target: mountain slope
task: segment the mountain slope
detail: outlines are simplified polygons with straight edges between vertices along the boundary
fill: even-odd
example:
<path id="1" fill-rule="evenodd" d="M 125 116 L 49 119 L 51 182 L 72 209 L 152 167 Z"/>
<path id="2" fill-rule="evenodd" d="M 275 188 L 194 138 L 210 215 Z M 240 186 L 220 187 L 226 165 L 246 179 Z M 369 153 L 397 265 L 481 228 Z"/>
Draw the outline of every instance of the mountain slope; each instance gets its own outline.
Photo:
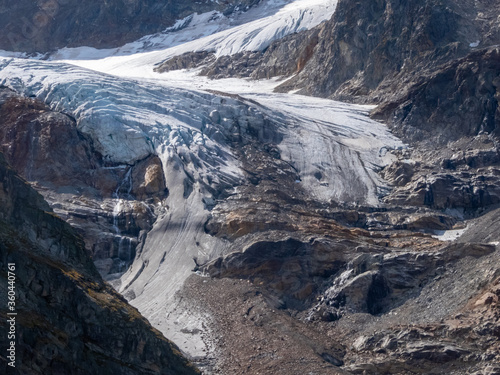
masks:
<path id="1" fill-rule="evenodd" d="M 500 40 L 500 30 L 496 19 L 500 10 L 497 3 L 487 0 L 478 1 L 436 0 L 429 0 L 422 2 L 409 2 L 394 0 L 372 2 L 362 1 L 340 1 L 335 14 L 322 28 L 320 41 L 306 67 L 299 75 L 283 85 L 281 89 L 301 88 L 303 93 L 326 97 L 344 98 L 358 101 L 362 100 L 379 101 L 389 99 L 403 91 L 408 79 L 419 75 L 424 71 L 435 68 L 442 64 L 465 55 L 475 49 L 498 44 Z"/>
<path id="2" fill-rule="evenodd" d="M 36 2 L 28 1 L 20 1 L 13 3 L 4 0 L 0 4 L 0 25 L 2 23 L 0 48 L 8 51 L 35 52 L 44 53 L 65 47 L 86 46 L 100 48 L 116 47 L 138 39 L 143 36 L 159 32 L 172 25 L 178 20 L 196 12 L 201 13 L 213 10 L 228 13 L 238 10 L 243 11 L 256 4 L 260 0 L 214 1 L 210 0 L 196 1 L 179 1 L 165 0 L 161 1 L 143 0 L 128 1 L 116 0 L 106 2 L 96 1 L 53 0 Z"/>
<path id="3" fill-rule="evenodd" d="M 195 374 L 200 373 L 183 358 L 177 348 L 149 325 L 145 319 L 108 285 L 103 282 L 85 251 L 82 238 L 77 236 L 69 225 L 54 215 L 42 197 L 37 193 L 6 164 L 2 154 L 0 154 L 0 200 L 2 209 L 0 213 L 0 261 L 2 269 L 7 270 L 7 264 L 14 264 L 16 328 L 15 347 L 15 367 L 8 366 L 5 355 L 1 356 L 1 366 L 4 374 L 118 374 Z M 8 280 L 6 271 L 1 276 L 2 304 L 7 307 Z M 2 319 L 1 325 L 7 330 L 7 319 Z"/>
<path id="4" fill-rule="evenodd" d="M 193 356 L 207 374 L 306 373 L 412 374 L 416 373 L 491 374 L 498 372 L 498 237 L 495 204 L 500 202 L 500 156 L 496 129 L 498 102 L 496 28 L 497 4 L 489 1 L 429 0 L 423 2 L 343 0 L 316 0 L 268 1 L 231 20 L 210 12 L 185 19 L 167 32 L 150 36 L 117 49 L 97 50 L 86 47 L 63 49 L 49 57 L 64 63 L 0 58 L 0 101 L 8 97 L 0 109 L 5 126 L 0 133 L 1 146 L 13 163 L 42 192 L 58 214 L 77 226 L 94 252 L 100 272 L 160 330 Z M 45 166 L 50 157 L 58 159 L 68 152 L 75 164 L 54 163 L 73 177 L 58 180 L 55 169 Z M 379 104 L 378 108 L 334 102 L 332 98 Z M 369 111 L 387 121 L 393 130 L 368 118 Z M 53 151 L 57 138 L 74 148 Z M 292 94 L 297 91 L 326 99 Z"/>
<path id="5" fill-rule="evenodd" d="M 221 92 L 196 90 L 196 81 L 182 80 L 183 89 L 147 81 L 119 78 L 60 63 L 5 59 L 2 63 L 1 82 L 22 94 L 44 100 L 55 113 L 51 116 L 62 117 L 86 140 L 81 147 L 88 149 L 91 164 L 79 163 L 76 167 L 85 171 L 87 186 L 66 186 L 63 180 L 50 180 L 25 168 L 23 172 L 36 181 L 57 212 L 79 227 L 91 248 L 101 271 L 114 279 L 114 285 L 164 332 L 196 353 L 203 354 L 204 344 L 183 331 L 189 330 L 194 319 L 179 318 L 182 324 L 172 324 L 177 317 L 164 318 L 175 306 L 175 295 L 194 268 L 193 256 L 203 263 L 228 251 L 228 241 L 206 234 L 205 225 L 214 206 L 230 195 L 238 194 L 238 187 L 260 182 L 245 165 L 247 156 L 241 154 L 241 148 L 257 149 L 257 159 L 252 161 L 252 169 L 262 156 L 271 175 L 284 176 L 286 185 L 320 204 L 347 204 L 352 201 L 377 207 L 379 196 L 385 192 L 385 184 L 375 172 L 392 160 L 386 149 L 404 147 L 384 127 L 368 119 L 366 108 L 322 100 L 293 98 L 277 94 L 271 96 L 255 94 L 242 96 Z M 143 160 L 156 157 L 169 195 L 140 196 L 137 189 L 139 175 L 134 172 Z M 35 163 L 44 158 L 44 128 L 57 128 L 56 121 L 42 121 L 42 131 L 38 133 L 36 122 L 15 121 L 8 127 L 33 128 L 28 153 Z M 106 263 L 132 259 L 121 252 L 137 255 L 130 269 L 121 276 L 120 269 Z M 10 155 L 24 138 L 5 137 L 5 149 Z M 21 118 L 29 119 L 21 110 Z M 85 224 L 85 217 L 93 218 Z M 142 224 L 148 218 L 150 225 Z M 72 158 L 76 163 L 80 156 Z"/>

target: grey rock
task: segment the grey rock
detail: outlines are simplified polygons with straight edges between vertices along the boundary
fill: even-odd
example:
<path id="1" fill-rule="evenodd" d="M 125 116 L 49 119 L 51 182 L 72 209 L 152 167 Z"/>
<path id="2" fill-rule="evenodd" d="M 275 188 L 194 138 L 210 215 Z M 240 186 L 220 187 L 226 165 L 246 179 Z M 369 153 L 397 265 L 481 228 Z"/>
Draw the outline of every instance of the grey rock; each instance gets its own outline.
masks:
<path id="1" fill-rule="evenodd" d="M 191 0 L 187 1 L 169 0 L 160 1 L 146 0 L 134 0 L 130 1 L 116 0 L 105 2 L 97 1 L 55 0 L 53 1 L 19 1 L 13 4 L 3 0 L 0 4 L 0 22 L 3 26 L 0 32 L 0 49 L 33 53 L 33 52 L 46 53 L 58 48 L 69 47 L 89 46 L 97 48 L 106 48 L 117 47 L 146 35 L 157 33 L 174 24 L 176 20 L 182 19 L 196 12 L 201 13 L 214 10 L 229 14 L 237 9 L 241 11 L 246 10 L 261 0 L 242 0 L 218 2 L 207 0 L 197 1 Z"/>
<path id="2" fill-rule="evenodd" d="M 427 74 L 423 74 L 409 86 L 407 92 L 395 101 L 389 100 L 374 111 L 373 116 L 387 120 L 394 132 L 411 141 L 425 141 L 437 144 L 444 144 L 458 139 L 465 136 L 473 136 L 483 133 L 500 136 L 500 114 L 498 107 L 500 80 L 500 50 L 497 46 L 473 52 L 464 57 L 438 67 Z M 484 150 L 479 157 L 473 151 L 464 156 L 464 163 L 473 167 L 492 163 L 499 160 L 494 149 L 487 155 Z"/>
<path id="3" fill-rule="evenodd" d="M 0 264 L 6 271 L 8 264 L 14 264 L 16 305 L 16 370 L 24 374 L 173 374 L 200 374 L 181 354 L 177 347 L 167 340 L 118 294 L 102 280 L 85 250 L 83 239 L 76 234 L 72 227 L 54 214 L 40 195 L 36 192 L 6 164 L 2 154 L 0 156 Z M 7 306 L 8 277 L 5 271 L 0 278 L 3 305 Z M 0 365 L 3 373 L 11 373 L 5 358 Z M 7 319 L 0 323 L 3 329 L 7 329 Z"/>

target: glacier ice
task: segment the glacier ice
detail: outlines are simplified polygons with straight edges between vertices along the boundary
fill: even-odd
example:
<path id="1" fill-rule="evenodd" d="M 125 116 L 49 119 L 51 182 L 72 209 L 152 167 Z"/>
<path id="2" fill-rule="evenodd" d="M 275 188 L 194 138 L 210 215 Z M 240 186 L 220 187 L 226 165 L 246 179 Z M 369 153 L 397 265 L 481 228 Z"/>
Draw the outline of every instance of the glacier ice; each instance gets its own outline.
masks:
<path id="1" fill-rule="evenodd" d="M 168 81 L 157 82 L 147 79 L 118 77 L 63 63 L 3 58 L 0 62 L 0 83 L 28 96 L 35 96 L 56 110 L 64 112 L 74 117 L 80 130 L 89 135 L 111 164 L 129 165 L 151 154 L 157 154 L 161 159 L 168 189 L 167 210 L 160 215 L 147 237 L 144 248 L 116 286 L 158 328 L 192 354 L 202 353 L 205 345 L 190 334 L 188 341 L 182 332 L 183 326 L 172 324 L 175 320 L 186 322 L 185 310 L 178 309 L 175 294 L 192 271 L 194 258 L 207 260 L 225 253 L 230 245 L 227 241 L 212 237 L 203 230 L 209 215 L 205 202 L 213 200 L 213 186 L 235 187 L 243 181 L 243 172 L 232 148 L 231 136 L 236 130 L 244 134 L 251 126 L 262 142 L 276 142 L 282 157 L 297 169 L 300 184 L 316 200 L 326 202 L 332 200 L 377 205 L 379 192 L 385 185 L 376 171 L 390 161 L 390 154 L 380 150 L 403 147 L 402 142 L 390 134 L 385 126 L 367 118 L 369 108 L 322 99 L 286 94 L 269 93 L 266 85 L 252 87 L 266 87 L 264 93 L 248 89 L 235 98 L 234 92 L 240 92 L 237 79 L 228 86 L 224 81 L 210 82 L 208 87 L 229 93 L 208 92 L 206 88 L 196 88 L 198 80 L 188 73 L 179 76 L 174 87 L 168 87 Z M 314 175 L 319 169 L 324 177 L 320 183 Z M 238 81 L 245 86 L 248 81 Z"/>

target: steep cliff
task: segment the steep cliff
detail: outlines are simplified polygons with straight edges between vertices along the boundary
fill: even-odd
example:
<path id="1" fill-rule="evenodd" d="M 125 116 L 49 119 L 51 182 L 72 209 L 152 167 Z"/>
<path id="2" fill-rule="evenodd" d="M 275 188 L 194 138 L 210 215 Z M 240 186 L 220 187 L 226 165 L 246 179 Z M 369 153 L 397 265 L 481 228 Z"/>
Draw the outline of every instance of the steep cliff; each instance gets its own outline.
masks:
<path id="1" fill-rule="evenodd" d="M 15 367 L 9 366 L 5 353 L 1 357 L 2 374 L 14 374 L 193 374 L 199 373 L 180 353 L 176 347 L 150 326 L 144 318 L 108 285 L 103 282 L 85 250 L 82 238 L 76 235 L 73 229 L 53 213 L 40 194 L 36 192 L 8 166 L 0 153 L 0 249 L 2 308 L 7 307 L 7 286 L 15 285 L 15 305 L 13 310 L 17 313 L 15 319 Z M 16 268 L 11 270 L 16 279 L 8 278 L 7 270 L 10 263 Z M 1 319 L 2 331 L 7 332 L 7 319 Z"/>
<path id="2" fill-rule="evenodd" d="M 301 88 L 303 93 L 321 96 L 354 100 L 381 101 L 389 99 L 405 89 L 408 78 L 418 76 L 428 69 L 434 69 L 442 64 L 464 56 L 473 50 L 497 44 L 500 40 L 500 31 L 497 18 L 500 12 L 498 3 L 490 0 L 472 1 L 443 0 L 409 1 L 390 0 L 370 1 L 339 1 L 336 12 L 330 20 L 321 27 L 319 44 L 315 48 L 314 53 L 301 73 L 281 86 L 282 91 L 292 88 Z"/>

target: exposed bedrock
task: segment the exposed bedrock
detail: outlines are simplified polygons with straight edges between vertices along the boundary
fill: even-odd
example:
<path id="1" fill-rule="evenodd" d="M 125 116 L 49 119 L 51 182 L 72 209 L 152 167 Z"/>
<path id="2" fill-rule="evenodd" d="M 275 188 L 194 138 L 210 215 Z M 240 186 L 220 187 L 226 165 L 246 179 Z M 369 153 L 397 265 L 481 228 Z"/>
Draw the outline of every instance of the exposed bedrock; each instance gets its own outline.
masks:
<path id="1" fill-rule="evenodd" d="M 8 165 L 0 152 L 0 252 L 0 263 L 4 271 L 0 279 L 0 287 L 3 293 L 2 302 L 7 307 L 7 290 L 15 290 L 15 305 L 11 305 L 16 313 L 15 368 L 8 366 L 6 355 L 2 356 L 0 363 L 3 373 L 24 374 L 193 374 L 199 373 L 181 354 L 176 346 L 167 340 L 101 278 L 86 251 L 82 237 L 78 236 L 72 227 L 54 214 L 42 196 L 38 193 Z M 0 324 L 6 332 L 9 328 L 6 318 Z"/>
<path id="2" fill-rule="evenodd" d="M 395 232 L 394 225 L 373 231 L 343 226 L 325 215 L 326 210 L 314 210 L 310 204 L 295 198 L 293 205 L 288 206 L 284 196 L 268 191 L 262 195 L 266 198 L 257 211 L 249 195 L 234 197 L 213 209 L 211 218 L 206 226 L 210 233 L 228 240 L 226 254 L 205 264 L 197 259 L 195 270 L 215 280 L 206 281 L 198 276 L 186 285 L 181 295 L 189 299 L 187 304 L 204 302 L 211 312 L 211 318 L 206 321 L 207 326 L 222 332 L 222 336 L 212 342 L 207 330 L 206 340 L 224 353 L 224 344 L 233 343 L 231 354 L 224 354 L 222 360 L 247 358 L 248 354 L 238 343 L 244 337 L 253 338 L 262 345 L 262 353 L 279 353 L 292 360 L 274 340 L 260 338 L 259 330 L 271 332 L 280 320 L 282 311 L 306 325 L 304 334 L 314 336 L 314 330 L 319 329 L 343 348 L 331 353 L 348 373 L 398 374 L 422 369 L 436 373 L 449 372 L 455 374 L 490 369 L 498 343 L 496 336 L 498 308 L 497 297 L 488 290 L 497 285 L 498 235 L 493 235 L 498 225 L 494 211 L 473 221 L 463 238 L 470 242 L 446 244 L 425 234 L 400 229 Z M 240 303 L 249 310 L 236 322 L 223 315 L 236 308 L 215 309 L 219 296 L 211 290 L 224 285 L 224 299 L 234 292 L 243 293 Z M 358 213 L 382 223 L 387 212 Z M 255 366 L 271 366 L 278 362 L 259 360 L 251 361 Z M 323 363 L 319 356 L 309 362 L 314 367 Z M 209 292 L 213 301 L 207 302 L 201 291 Z M 485 227 L 489 235 L 485 237 L 479 227 Z M 227 330 L 220 324 L 228 324 L 233 329 Z M 322 374 L 334 369 L 317 370 Z M 307 206 L 307 214 L 298 213 Z M 489 312 L 482 319 L 482 309 Z M 290 370 L 293 375 L 301 370 Z M 479 332 L 484 324 L 484 334 Z M 291 347 L 297 344 L 290 340 Z"/>
<path id="3" fill-rule="evenodd" d="M 195 13 L 218 11 L 228 15 L 236 11 L 242 12 L 259 3 L 261 0 L 241 0 L 218 2 L 208 0 L 196 1 L 164 1 L 160 2 L 148 0 L 144 1 L 134 0 L 130 1 L 116 0 L 104 3 L 97 1 L 80 2 L 72 0 L 33 1 L 19 1 L 14 4 L 0 3 L 0 23 L 4 26 L 1 31 L 0 49 L 14 51 L 43 53 L 52 51 L 58 48 L 88 46 L 99 48 L 117 47 L 149 34 L 160 32 L 173 25 L 177 21 Z M 191 20 L 186 20 L 186 25 Z"/>
<path id="4" fill-rule="evenodd" d="M 234 77 L 248 77 L 254 79 L 268 79 L 274 77 L 286 77 L 301 71 L 312 56 L 314 48 L 319 43 L 319 28 L 310 30 L 286 36 L 272 43 L 264 51 L 252 51 L 240 52 L 230 56 L 224 55 L 216 58 L 214 53 L 208 51 L 188 52 L 174 57 L 158 65 L 154 70 L 161 73 L 174 70 L 195 68 L 202 67 L 200 74 L 215 79 Z"/>
<path id="5" fill-rule="evenodd" d="M 461 58 L 440 66 L 434 70 L 423 74 L 409 84 L 404 95 L 394 100 L 390 100 L 377 108 L 371 115 L 386 120 L 395 133 L 412 142 L 419 142 L 432 139 L 432 143 L 444 145 L 448 142 L 456 141 L 462 137 L 489 134 L 498 138 L 500 134 L 500 110 L 498 105 L 500 98 L 500 50 L 497 46 L 469 53 L 466 57 Z"/>
<path id="6" fill-rule="evenodd" d="M 168 196 L 160 160 L 155 156 L 151 156 L 132 165 L 114 165 L 104 161 L 101 154 L 95 150 L 92 140 L 77 129 L 75 120 L 70 116 L 51 110 L 42 103 L 34 99 L 20 97 L 7 89 L 3 89 L 0 113 L 2 120 L 0 131 L 1 148 L 12 167 L 40 190 L 58 214 L 72 224 L 80 233 L 85 235 L 86 248 L 94 259 L 101 273 L 105 275 L 124 271 L 135 258 L 135 252 L 140 249 L 146 232 L 150 230 L 156 217 L 155 206 Z"/>
<path id="7" fill-rule="evenodd" d="M 499 11 L 497 2 L 486 0 L 479 1 L 429 0 L 423 2 L 391 0 L 372 1 L 344 1 L 340 0 L 333 18 L 320 27 L 320 42 L 315 48 L 313 55 L 302 72 L 281 86 L 283 90 L 303 88 L 302 92 L 312 95 L 351 99 L 359 101 L 364 99 L 383 101 L 400 95 L 411 80 L 416 78 L 426 70 L 434 69 L 444 63 L 463 57 L 475 48 L 482 48 L 497 44 L 500 40 L 500 31 L 497 20 Z"/>
<path id="8" fill-rule="evenodd" d="M 295 222 L 292 214 L 284 215 L 285 207 L 263 208 L 259 215 L 267 218 L 266 227 L 281 229 L 272 231 L 258 226 L 248 232 L 248 223 L 252 221 L 252 213 L 240 204 L 233 207 L 233 212 L 214 212 L 214 221 L 227 220 L 227 224 L 209 222 L 211 228 L 230 241 L 225 255 L 205 264 L 198 264 L 194 269 L 216 280 L 208 282 L 197 276 L 199 281 L 189 282 L 181 294 L 194 304 L 205 301 L 200 292 L 212 293 L 216 285 L 224 285 L 224 295 L 247 289 L 241 303 L 249 309 L 237 323 L 223 316 L 232 308 L 216 309 L 217 294 L 210 294 L 215 301 L 206 304 L 212 313 L 205 324 L 223 335 L 213 342 L 208 330 L 206 340 L 224 353 L 223 345 L 234 341 L 233 351 L 222 358 L 246 358 L 247 352 L 237 344 L 244 337 L 253 338 L 262 344 L 262 352 L 282 353 L 282 347 L 269 339 L 259 339 L 259 330 L 272 331 L 281 319 L 281 311 L 306 324 L 306 337 L 318 329 L 336 339 L 328 341 L 344 345 L 340 352 L 331 353 L 348 372 L 363 373 L 363 369 L 375 374 L 411 372 L 418 368 L 439 373 L 446 371 L 456 374 L 489 368 L 498 343 L 496 336 L 498 308 L 497 297 L 488 290 L 495 287 L 499 274 L 496 266 L 499 254 L 497 243 L 469 242 L 446 244 L 424 234 L 405 231 L 368 231 L 340 226 L 335 222 L 302 215 L 299 223 Z M 483 223 L 471 224 L 471 235 L 465 238 L 474 241 L 488 241 L 499 236 L 482 238 L 473 233 L 482 225 L 498 226 L 493 212 Z M 278 362 L 258 360 L 252 364 L 271 366 Z M 320 365 L 322 359 L 311 359 L 310 366 Z M 226 330 L 219 324 L 229 324 L 233 330 Z M 482 318 L 482 308 L 490 312 Z M 478 333 L 483 324 L 485 333 Z"/>

